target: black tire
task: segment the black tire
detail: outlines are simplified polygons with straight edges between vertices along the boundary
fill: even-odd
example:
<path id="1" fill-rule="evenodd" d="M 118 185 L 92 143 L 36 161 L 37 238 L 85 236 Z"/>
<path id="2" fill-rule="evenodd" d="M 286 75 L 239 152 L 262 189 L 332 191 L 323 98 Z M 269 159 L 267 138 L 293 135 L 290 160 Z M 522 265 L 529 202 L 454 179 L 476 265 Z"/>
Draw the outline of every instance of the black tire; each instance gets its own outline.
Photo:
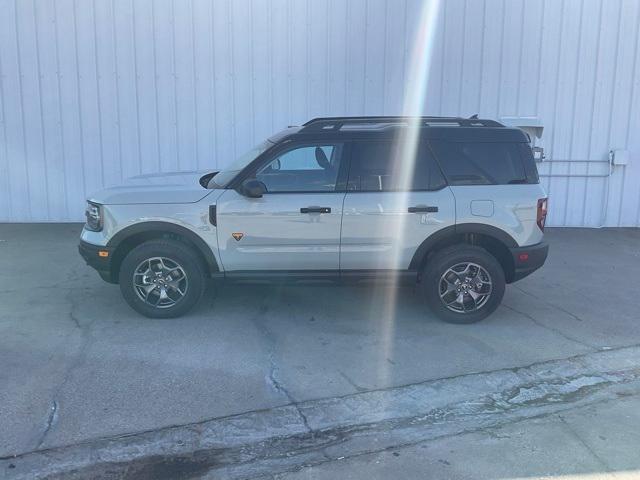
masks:
<path id="1" fill-rule="evenodd" d="M 119 278 L 120 289 L 124 298 L 131 307 L 139 313 L 150 318 L 174 318 L 185 314 L 197 304 L 203 295 L 206 285 L 205 272 L 200 259 L 191 247 L 177 240 L 165 239 L 147 241 L 131 250 L 124 259 L 120 267 Z M 182 270 L 186 278 L 186 288 L 183 283 L 184 295 L 180 297 L 177 292 L 170 300 L 176 302 L 168 306 L 155 307 L 141 299 L 142 291 L 136 288 L 134 284 L 134 272 L 146 260 L 157 257 L 168 259 L 167 265 L 178 265 Z M 164 292 L 169 292 L 170 288 L 166 288 Z"/>
<path id="2" fill-rule="evenodd" d="M 423 272 L 421 286 L 424 297 L 431 310 L 441 319 L 448 323 L 461 324 L 471 324 L 482 320 L 495 311 L 500 304 L 504 295 L 505 287 L 505 281 L 504 272 L 499 262 L 489 253 L 481 247 L 459 244 L 444 249 L 436 253 L 427 263 Z M 478 291 L 490 291 L 488 297 L 476 310 L 463 312 L 459 311 L 453 311 L 445 305 L 445 301 L 441 297 L 441 284 L 443 276 L 449 269 L 457 265 L 465 264 L 465 261 L 482 267 L 490 277 L 491 286 Z M 461 298 L 469 299 L 469 303 L 474 302 L 468 293 Z M 450 295 L 455 298 L 457 292 L 452 291 Z M 452 308 L 459 307 L 459 304 L 454 304 Z M 444 282 L 442 292 L 446 291 Z M 463 306 L 467 300 L 462 300 Z"/>

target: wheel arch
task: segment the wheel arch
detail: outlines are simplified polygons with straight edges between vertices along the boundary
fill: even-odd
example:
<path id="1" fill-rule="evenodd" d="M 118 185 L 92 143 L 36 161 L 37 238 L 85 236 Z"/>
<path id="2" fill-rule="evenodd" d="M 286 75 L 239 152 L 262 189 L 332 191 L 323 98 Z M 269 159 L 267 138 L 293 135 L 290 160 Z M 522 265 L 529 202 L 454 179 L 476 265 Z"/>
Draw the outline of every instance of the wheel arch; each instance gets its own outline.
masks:
<path id="1" fill-rule="evenodd" d="M 410 271 L 421 272 L 429 259 L 434 253 L 442 249 L 455 244 L 462 244 L 475 245 L 484 248 L 497 259 L 503 269 L 507 283 L 513 282 L 515 268 L 514 261 L 509 249 L 518 247 L 516 240 L 506 232 L 496 227 L 484 224 L 464 223 L 443 228 L 425 239 L 415 252 L 409 266 Z"/>
<path id="2" fill-rule="evenodd" d="M 111 271 L 112 281 L 117 282 L 121 264 L 129 251 L 146 241 L 163 238 L 171 238 L 182 242 L 192 247 L 203 262 L 209 275 L 219 272 L 219 267 L 213 252 L 207 243 L 194 232 L 183 226 L 167 222 L 157 221 L 152 221 L 134 224 L 119 231 L 110 239 L 106 246 L 112 250 Z"/>

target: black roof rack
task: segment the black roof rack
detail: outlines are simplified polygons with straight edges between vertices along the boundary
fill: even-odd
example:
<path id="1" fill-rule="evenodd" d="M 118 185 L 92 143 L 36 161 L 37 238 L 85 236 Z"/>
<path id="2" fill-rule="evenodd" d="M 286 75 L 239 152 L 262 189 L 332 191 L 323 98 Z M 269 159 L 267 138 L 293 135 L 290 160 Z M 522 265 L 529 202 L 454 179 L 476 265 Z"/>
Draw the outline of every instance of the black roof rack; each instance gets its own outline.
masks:
<path id="1" fill-rule="evenodd" d="M 364 117 L 321 117 L 312 119 L 304 124 L 300 132 L 319 131 L 334 131 L 339 130 L 346 125 L 366 125 L 385 124 L 389 125 L 401 123 L 407 123 L 416 122 L 421 126 L 429 126 L 433 124 L 446 124 L 455 125 L 463 127 L 505 127 L 500 123 L 493 120 L 489 120 L 473 118 L 449 117 L 423 116 L 418 117 L 404 116 L 368 116 Z"/>

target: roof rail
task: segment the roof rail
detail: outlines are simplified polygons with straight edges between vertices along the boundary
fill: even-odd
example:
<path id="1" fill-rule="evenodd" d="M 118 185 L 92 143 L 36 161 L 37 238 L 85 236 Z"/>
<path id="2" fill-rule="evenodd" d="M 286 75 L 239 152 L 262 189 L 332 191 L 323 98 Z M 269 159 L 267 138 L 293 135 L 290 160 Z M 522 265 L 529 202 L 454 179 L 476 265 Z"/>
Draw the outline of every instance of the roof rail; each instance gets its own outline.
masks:
<path id="1" fill-rule="evenodd" d="M 440 123 L 445 124 L 456 124 L 463 127 L 501 127 L 505 126 L 496 121 L 473 118 L 424 116 L 364 116 L 362 117 L 323 117 L 315 118 L 303 124 L 301 131 L 333 131 L 340 130 L 343 126 L 348 125 L 385 124 L 391 124 L 417 122 L 421 126 L 427 126 Z"/>

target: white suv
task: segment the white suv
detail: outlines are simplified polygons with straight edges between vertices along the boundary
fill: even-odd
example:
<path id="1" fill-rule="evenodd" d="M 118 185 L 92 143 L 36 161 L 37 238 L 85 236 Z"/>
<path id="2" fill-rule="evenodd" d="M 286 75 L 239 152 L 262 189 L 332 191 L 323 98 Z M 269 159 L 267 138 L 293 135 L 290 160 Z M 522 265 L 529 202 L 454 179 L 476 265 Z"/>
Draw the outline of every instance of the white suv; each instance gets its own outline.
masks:
<path id="1" fill-rule="evenodd" d="M 202 174 L 162 174 L 138 177 L 125 186 L 106 189 L 90 197 L 79 248 L 82 256 L 107 282 L 118 283 L 125 299 L 137 312 L 150 317 L 174 317 L 184 314 L 200 300 L 208 277 L 238 279 L 274 277 L 294 279 L 319 278 L 326 279 L 407 278 L 419 284 L 426 302 L 442 320 L 468 324 L 483 319 L 497 308 L 504 294 L 505 284 L 521 279 L 544 264 L 549 246 L 542 241 L 547 203 L 526 134 L 491 120 L 431 117 L 348 117 L 315 119 L 271 137 L 221 171 Z"/>

